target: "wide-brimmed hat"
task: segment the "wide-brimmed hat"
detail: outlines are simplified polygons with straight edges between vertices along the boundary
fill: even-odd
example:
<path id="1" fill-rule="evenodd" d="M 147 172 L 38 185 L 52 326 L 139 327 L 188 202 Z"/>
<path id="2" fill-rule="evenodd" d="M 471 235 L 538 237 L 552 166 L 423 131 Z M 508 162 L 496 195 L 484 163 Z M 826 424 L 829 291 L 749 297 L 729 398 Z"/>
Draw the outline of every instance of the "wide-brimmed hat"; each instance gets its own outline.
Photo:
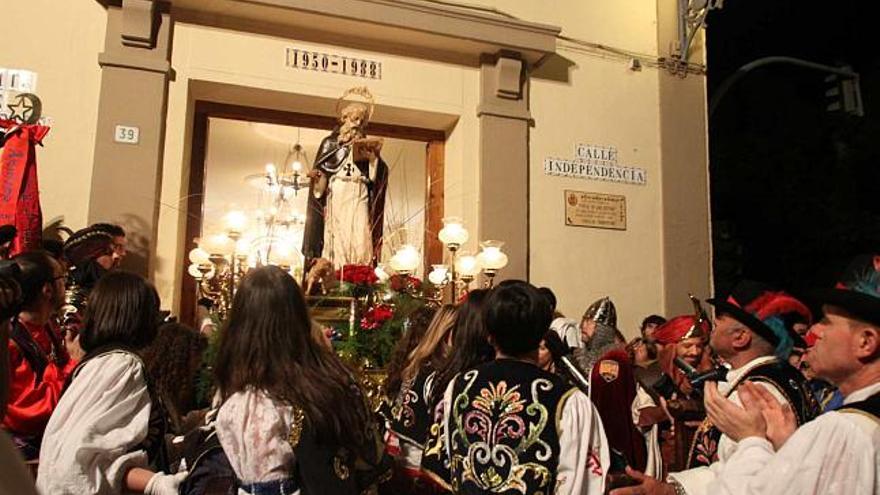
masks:
<path id="1" fill-rule="evenodd" d="M 809 326 L 812 321 L 812 314 L 806 305 L 791 295 L 783 291 L 774 290 L 765 284 L 748 280 L 739 282 L 727 298 L 711 298 L 706 301 L 715 306 L 717 312 L 728 314 L 775 346 L 779 345 L 787 334 L 797 348 L 806 346 L 802 336 L 793 329 L 793 323 L 801 322 Z"/>
<path id="2" fill-rule="evenodd" d="M 860 255 L 853 259 L 847 267 L 835 288 L 831 289 L 812 291 L 811 296 L 818 303 L 839 307 L 856 318 L 875 325 L 880 325 L 880 255 Z"/>

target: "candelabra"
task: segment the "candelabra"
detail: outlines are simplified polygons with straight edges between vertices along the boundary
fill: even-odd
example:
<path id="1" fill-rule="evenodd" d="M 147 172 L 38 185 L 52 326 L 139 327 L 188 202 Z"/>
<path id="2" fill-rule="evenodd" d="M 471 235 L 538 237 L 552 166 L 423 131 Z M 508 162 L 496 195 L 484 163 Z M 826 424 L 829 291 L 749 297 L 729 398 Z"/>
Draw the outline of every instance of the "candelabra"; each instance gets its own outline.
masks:
<path id="1" fill-rule="evenodd" d="M 491 288 L 497 272 L 507 266 L 508 258 L 501 250 L 504 242 L 496 241 L 484 241 L 481 245 L 482 250 L 477 256 L 460 250 L 469 238 L 468 232 L 458 217 L 448 217 L 443 219 L 444 226 L 437 235 L 450 252 L 450 265 L 432 265 L 432 270 L 428 276 L 429 281 L 438 288 L 435 297 L 441 299 L 446 286 L 450 286 L 450 298 L 452 303 L 469 290 L 471 284 L 478 275 L 482 271 L 486 277 L 485 287 Z"/>
<path id="2" fill-rule="evenodd" d="M 212 235 L 198 241 L 198 246 L 189 252 L 188 257 L 191 263 L 188 268 L 188 273 L 198 281 L 199 296 L 211 299 L 221 319 L 225 318 L 231 308 L 232 301 L 238 285 L 247 268 L 247 255 L 237 248 L 248 218 L 241 211 L 231 211 L 225 217 L 226 229 L 225 233 Z"/>

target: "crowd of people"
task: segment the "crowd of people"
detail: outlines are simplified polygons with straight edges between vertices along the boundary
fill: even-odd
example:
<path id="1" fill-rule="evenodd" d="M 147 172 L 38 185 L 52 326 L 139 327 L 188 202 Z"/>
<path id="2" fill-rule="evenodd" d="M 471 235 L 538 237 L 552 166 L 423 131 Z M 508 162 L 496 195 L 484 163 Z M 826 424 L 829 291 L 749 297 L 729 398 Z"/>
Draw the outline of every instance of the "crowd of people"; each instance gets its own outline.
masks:
<path id="1" fill-rule="evenodd" d="M 0 493 L 295 494 L 675 494 L 880 494 L 880 255 L 856 257 L 835 288 L 816 292 L 805 302 L 788 293 L 745 280 L 724 297 L 707 299 L 715 317 L 694 297 L 692 314 L 645 317 L 638 337 L 628 342 L 618 327 L 617 307 L 607 296 L 589 305 L 579 320 L 558 313 L 554 292 L 523 281 L 505 280 L 492 289 L 477 289 L 455 304 L 425 306 L 412 313 L 388 365 L 382 399 L 376 404 L 364 391 L 357 372 L 338 357 L 322 329 L 312 319 L 301 288 L 287 272 L 271 265 L 250 270 L 240 283 L 226 321 L 217 328 L 206 301 L 195 330 L 164 313 L 155 288 L 141 276 L 118 269 L 126 254 L 125 231 L 112 224 L 96 224 L 36 251 L 18 254 L 0 264 Z M 208 402 L 197 399 L 196 378 L 203 369 L 208 335 L 218 332 Z"/>

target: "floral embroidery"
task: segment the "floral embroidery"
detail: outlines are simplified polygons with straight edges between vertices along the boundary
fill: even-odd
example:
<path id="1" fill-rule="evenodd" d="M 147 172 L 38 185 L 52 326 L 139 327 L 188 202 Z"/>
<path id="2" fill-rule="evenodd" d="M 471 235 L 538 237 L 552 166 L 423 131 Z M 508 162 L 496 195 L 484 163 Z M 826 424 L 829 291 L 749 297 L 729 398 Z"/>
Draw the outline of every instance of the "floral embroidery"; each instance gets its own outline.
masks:
<path id="1" fill-rule="evenodd" d="M 703 422 L 695 434 L 687 466 L 690 468 L 700 466 L 707 466 L 718 460 L 718 443 L 720 439 L 721 433 L 707 418 Z"/>
<path id="2" fill-rule="evenodd" d="M 547 425 L 549 414 L 547 408 L 538 401 L 539 392 L 552 390 L 553 384 L 547 379 L 536 379 L 531 386 L 531 404 L 519 392 L 519 385 L 509 388 L 505 381 L 487 384 L 472 400 L 467 399 L 478 374 L 476 369 L 465 374 L 465 387 L 453 402 L 453 415 L 455 419 L 455 428 L 451 436 L 453 459 L 453 470 L 462 473 L 461 482 L 470 481 L 483 490 L 495 493 L 511 490 L 524 494 L 531 491 L 525 480 L 527 473 L 538 487 L 547 487 L 553 476 L 547 466 L 534 462 L 520 463 L 520 456 L 527 454 L 542 462 L 550 459 L 552 452 L 550 446 L 539 437 Z M 456 453 L 466 451 L 466 456 Z"/>

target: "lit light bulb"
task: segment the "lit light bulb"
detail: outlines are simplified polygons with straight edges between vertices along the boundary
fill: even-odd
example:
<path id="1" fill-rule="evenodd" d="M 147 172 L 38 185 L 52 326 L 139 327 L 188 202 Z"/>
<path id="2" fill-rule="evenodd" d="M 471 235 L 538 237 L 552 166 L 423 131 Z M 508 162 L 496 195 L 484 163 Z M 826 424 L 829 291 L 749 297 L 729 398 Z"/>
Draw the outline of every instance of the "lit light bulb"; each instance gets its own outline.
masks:
<path id="1" fill-rule="evenodd" d="M 244 229 L 247 224 L 247 217 L 242 211 L 234 210 L 227 213 L 225 220 L 226 226 L 228 231 L 231 232 L 241 233 Z"/>
<path id="2" fill-rule="evenodd" d="M 390 278 L 390 276 L 385 269 L 383 265 L 379 265 L 374 269 L 374 273 L 379 281 L 381 283 L 387 282 Z"/>
<path id="3" fill-rule="evenodd" d="M 445 265 L 440 264 L 436 265 L 432 265 L 433 270 L 429 273 L 428 278 L 431 283 L 435 285 L 442 285 L 447 282 L 448 272 L 448 267 Z"/>
<path id="4" fill-rule="evenodd" d="M 188 274 L 195 278 L 195 279 L 200 280 L 203 276 L 198 264 L 194 263 L 189 265 L 187 270 Z"/>
<path id="5" fill-rule="evenodd" d="M 292 169 L 296 172 L 300 172 L 303 168 L 303 164 L 299 160 L 295 160 L 291 165 Z"/>
<path id="6" fill-rule="evenodd" d="M 273 176 L 276 174 L 276 166 L 272 163 L 267 163 L 265 166 L 265 170 L 268 175 Z"/>
<path id="7" fill-rule="evenodd" d="M 200 247 L 196 247 L 189 252 L 188 257 L 190 262 L 197 265 L 207 263 L 209 262 L 210 254 L 205 250 Z"/>
<path id="8" fill-rule="evenodd" d="M 482 250 L 478 256 L 480 263 L 485 270 L 494 272 L 503 268 L 508 264 L 508 256 L 500 250 L 504 243 L 500 241 L 488 240 L 480 244 L 482 248 Z"/>
<path id="9" fill-rule="evenodd" d="M 476 256 L 468 254 L 463 254 L 456 259 L 456 271 L 463 277 L 474 278 L 481 270 L 480 263 Z"/>
<path id="10" fill-rule="evenodd" d="M 210 235 L 203 239 L 202 248 L 212 254 L 222 254 L 220 255 L 230 254 L 234 245 L 227 235 L 220 233 Z"/>
<path id="11" fill-rule="evenodd" d="M 467 230 L 463 226 L 461 219 L 457 217 L 448 217 L 443 219 L 444 226 L 438 234 L 439 239 L 450 249 L 456 250 L 470 238 Z"/>
<path id="12" fill-rule="evenodd" d="M 420 254 L 416 248 L 410 244 L 406 244 L 399 249 L 392 258 L 392 268 L 398 272 L 408 274 L 413 272 L 418 268 L 421 258 Z"/>

